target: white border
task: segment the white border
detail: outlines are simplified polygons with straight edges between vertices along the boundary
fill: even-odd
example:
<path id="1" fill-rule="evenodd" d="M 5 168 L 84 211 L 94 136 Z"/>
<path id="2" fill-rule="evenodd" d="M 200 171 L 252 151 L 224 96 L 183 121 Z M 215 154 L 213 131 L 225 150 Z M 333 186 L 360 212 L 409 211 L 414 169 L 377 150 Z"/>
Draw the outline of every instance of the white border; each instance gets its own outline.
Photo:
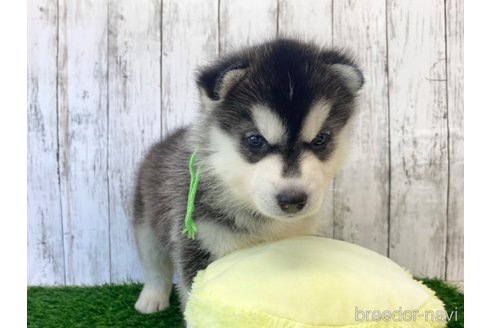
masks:
<path id="1" fill-rule="evenodd" d="M 27 125 L 26 121 L 27 111 L 27 71 L 26 62 L 27 42 L 26 1 L 2 1 L 0 5 L 0 39 L 2 43 L 2 49 L 0 53 L 0 133 L 1 147 L 0 191 L 1 209 L 0 222 L 1 278 L 2 287 L 0 327 L 21 327 L 26 325 L 26 314 L 27 242 L 27 211 L 26 206 L 27 184 L 26 171 Z"/>
<path id="2" fill-rule="evenodd" d="M 465 93 L 465 201 L 465 257 L 466 321 L 469 327 L 480 327 L 490 320 L 490 298 L 492 278 L 490 262 L 492 257 L 490 253 L 492 236 L 492 193 L 488 190 L 492 183 L 491 175 L 492 169 L 492 163 L 491 158 L 492 150 L 492 106 L 489 98 L 492 94 L 492 77 L 491 64 L 492 56 L 490 39 L 492 6 L 490 1 L 467 1 L 465 5 Z M 450 1 L 462 1 L 460 0 L 446 0 Z"/>

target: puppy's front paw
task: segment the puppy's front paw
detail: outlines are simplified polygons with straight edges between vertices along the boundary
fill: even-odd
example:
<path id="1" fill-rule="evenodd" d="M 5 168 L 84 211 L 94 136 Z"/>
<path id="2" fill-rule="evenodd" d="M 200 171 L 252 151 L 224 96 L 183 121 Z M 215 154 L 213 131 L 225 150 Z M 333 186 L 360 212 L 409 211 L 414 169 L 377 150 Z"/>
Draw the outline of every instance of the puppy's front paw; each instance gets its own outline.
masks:
<path id="1" fill-rule="evenodd" d="M 164 292 L 144 287 L 135 305 L 135 309 L 140 312 L 146 314 L 154 313 L 160 311 L 165 310 L 169 305 L 169 297 Z"/>

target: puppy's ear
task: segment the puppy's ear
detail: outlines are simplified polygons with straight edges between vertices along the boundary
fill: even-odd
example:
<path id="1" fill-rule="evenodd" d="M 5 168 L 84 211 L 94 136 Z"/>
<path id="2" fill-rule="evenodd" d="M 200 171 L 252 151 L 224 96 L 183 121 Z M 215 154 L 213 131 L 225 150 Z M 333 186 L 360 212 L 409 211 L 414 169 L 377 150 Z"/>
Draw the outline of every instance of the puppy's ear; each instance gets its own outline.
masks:
<path id="1" fill-rule="evenodd" d="M 353 65 L 343 64 L 333 64 L 329 65 L 329 69 L 334 73 L 341 77 L 352 94 L 356 94 L 360 90 L 364 84 L 364 78 L 362 73 L 359 68 Z"/>
<path id="2" fill-rule="evenodd" d="M 354 62 L 349 54 L 345 51 L 339 51 L 331 50 L 322 52 L 321 57 L 322 61 L 326 64 L 331 73 L 340 77 L 351 92 L 352 94 L 356 94 L 360 90 L 364 84 L 364 77 L 361 70 L 359 68 Z"/>
<path id="3" fill-rule="evenodd" d="M 197 80 L 203 102 L 206 104 L 210 102 L 217 102 L 223 100 L 232 88 L 242 79 L 246 72 L 248 67 L 246 63 L 238 61 L 227 61 L 214 66 L 206 68 L 199 72 Z"/>

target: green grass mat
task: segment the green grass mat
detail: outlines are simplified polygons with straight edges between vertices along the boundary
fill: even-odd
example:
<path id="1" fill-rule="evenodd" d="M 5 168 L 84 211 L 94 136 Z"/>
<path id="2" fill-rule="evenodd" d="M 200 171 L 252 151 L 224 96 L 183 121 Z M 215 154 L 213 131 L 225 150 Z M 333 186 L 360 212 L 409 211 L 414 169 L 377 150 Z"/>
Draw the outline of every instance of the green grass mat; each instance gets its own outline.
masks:
<path id="1" fill-rule="evenodd" d="M 137 284 L 130 285 L 111 285 L 95 287 L 63 287 L 59 288 L 37 287 L 29 287 L 27 291 L 28 295 L 27 312 L 27 326 L 31 328 L 38 327 L 48 328 L 67 327 L 154 327 L 165 327 L 169 328 L 184 327 L 177 297 L 174 292 L 171 299 L 171 306 L 166 311 L 150 315 L 141 315 L 132 308 L 142 286 Z M 424 279 L 423 282 L 435 291 L 437 295 L 446 305 L 446 311 L 457 311 L 457 320 L 452 320 L 447 327 L 464 327 L 464 295 L 455 288 L 440 280 Z"/>

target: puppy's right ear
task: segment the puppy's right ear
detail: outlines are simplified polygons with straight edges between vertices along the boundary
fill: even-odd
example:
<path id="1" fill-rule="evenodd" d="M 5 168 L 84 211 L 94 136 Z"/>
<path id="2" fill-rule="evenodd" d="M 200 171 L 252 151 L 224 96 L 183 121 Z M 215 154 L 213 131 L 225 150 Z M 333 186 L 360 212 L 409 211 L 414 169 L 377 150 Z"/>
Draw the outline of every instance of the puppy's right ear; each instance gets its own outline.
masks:
<path id="1" fill-rule="evenodd" d="M 248 66 L 246 63 L 242 62 L 227 61 L 204 69 L 199 72 L 197 80 L 198 87 L 199 87 L 202 100 L 205 106 L 222 101 L 233 87 L 242 79 L 246 72 Z"/>

